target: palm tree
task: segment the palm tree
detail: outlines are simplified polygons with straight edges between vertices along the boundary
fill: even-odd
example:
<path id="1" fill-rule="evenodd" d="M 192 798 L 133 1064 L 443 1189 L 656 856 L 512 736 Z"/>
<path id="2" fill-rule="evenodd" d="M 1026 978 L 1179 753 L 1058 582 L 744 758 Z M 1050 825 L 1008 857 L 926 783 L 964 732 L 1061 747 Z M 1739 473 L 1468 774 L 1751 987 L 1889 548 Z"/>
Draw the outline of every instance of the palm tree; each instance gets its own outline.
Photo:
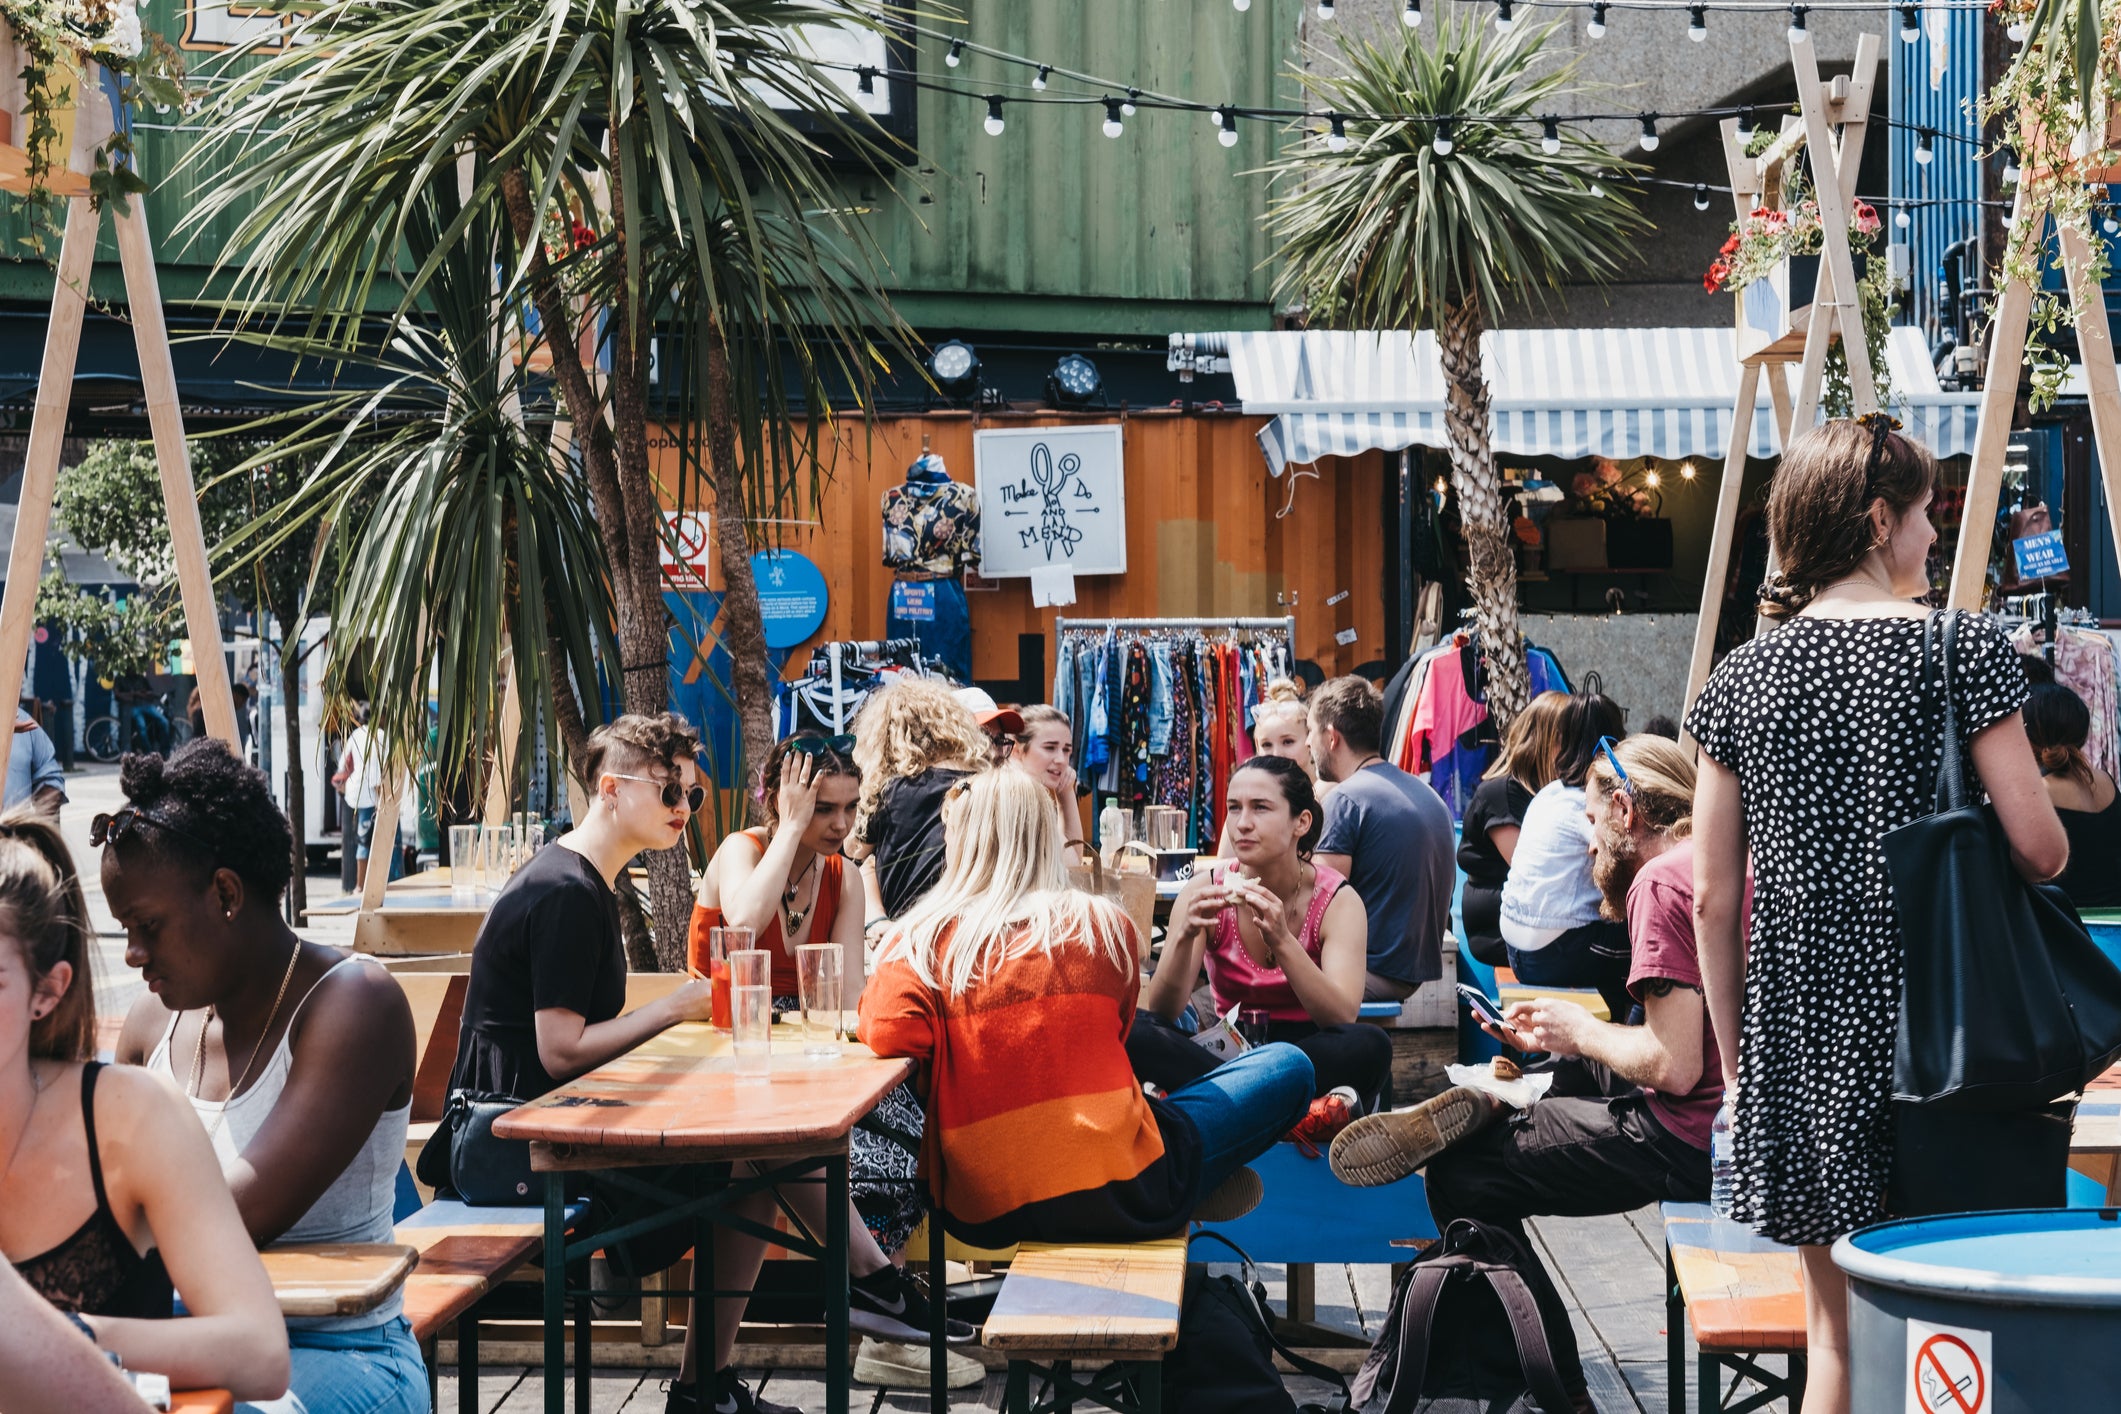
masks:
<path id="1" fill-rule="evenodd" d="M 788 341 L 807 390 L 846 378 L 857 400 L 902 333 L 883 294 L 875 248 L 858 215 L 839 200 L 826 146 L 841 161 L 881 165 L 882 136 L 804 41 L 808 26 L 877 27 L 880 9 L 851 0 L 469 0 L 445 6 L 326 0 L 302 22 L 315 46 L 264 59 L 223 88 L 194 170 L 216 174 L 191 216 L 194 231 L 225 215 L 237 223 L 222 260 L 234 267 L 229 311 L 247 326 L 298 331 L 316 347 L 358 349 L 378 314 L 398 333 L 423 318 L 441 269 L 488 222 L 504 234 L 494 320 L 513 326 L 511 303 L 534 312 L 603 545 L 608 585 L 617 650 L 606 658 L 627 711 L 660 711 L 668 702 L 668 644 L 660 565 L 663 493 L 714 507 L 721 529 L 736 699 L 752 751 L 771 739 L 763 629 L 745 552 L 746 511 L 818 477 L 813 451 L 827 400 L 791 393 L 763 346 L 807 328 L 821 337 Z M 676 852 L 649 857 L 652 904 L 661 918 L 685 917 L 690 881 Z M 683 376 L 701 388 L 656 405 L 657 332 L 700 354 Z M 461 183 L 460 209 L 409 259 L 414 214 L 438 183 Z M 658 484 L 657 433 L 679 444 L 681 468 L 706 494 Z M 591 233 L 586 249 L 546 240 L 579 220 Z M 669 303 L 681 269 L 687 305 Z"/>
<path id="2" fill-rule="evenodd" d="M 1415 32 L 1391 48 L 1340 37 L 1337 52 L 1299 75 L 1317 109 L 1344 116 L 1346 147 L 1334 152 L 1312 124 L 1302 125 L 1270 170 L 1280 185 L 1267 214 L 1283 266 L 1276 293 L 1297 296 L 1315 318 L 1345 327 L 1414 331 L 1426 325 L 1436 332 L 1447 389 L 1448 451 L 1468 547 L 1468 576 L 1489 663 L 1489 708 L 1505 728 L 1528 699 L 1528 677 L 1518 624 L 1514 557 L 1490 439 L 1490 394 L 1481 364 L 1479 337 L 1509 300 L 1558 288 L 1565 278 L 1607 278 L 1647 222 L 1612 177 L 1628 169 L 1607 148 L 1564 126 L 1556 153 L 1543 150 L 1542 120 L 1580 90 L 1573 63 L 1546 63 L 1543 47 L 1554 29 L 1521 23 L 1500 34 L 1471 17 L 1443 21 L 1427 46 Z"/>

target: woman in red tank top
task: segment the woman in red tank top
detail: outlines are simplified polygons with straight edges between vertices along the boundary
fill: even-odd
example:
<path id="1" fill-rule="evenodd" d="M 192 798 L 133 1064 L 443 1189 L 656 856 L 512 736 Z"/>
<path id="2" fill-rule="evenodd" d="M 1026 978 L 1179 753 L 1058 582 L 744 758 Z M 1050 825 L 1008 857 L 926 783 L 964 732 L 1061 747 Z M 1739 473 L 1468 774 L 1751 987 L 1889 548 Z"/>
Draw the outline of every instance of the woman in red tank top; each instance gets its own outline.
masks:
<path id="1" fill-rule="evenodd" d="M 852 1010 L 864 980 L 861 883 L 840 852 L 854 821 L 861 780 L 845 739 L 799 734 L 775 745 L 762 772 L 759 799 L 766 824 L 727 836 L 708 865 L 698 894 L 688 937 L 689 962 L 699 975 L 708 975 L 709 930 L 720 926 L 752 929 L 757 947 L 772 952 L 772 990 L 776 998 L 797 995 L 795 948 L 808 943 L 837 943 L 842 947 L 845 1005 Z"/>

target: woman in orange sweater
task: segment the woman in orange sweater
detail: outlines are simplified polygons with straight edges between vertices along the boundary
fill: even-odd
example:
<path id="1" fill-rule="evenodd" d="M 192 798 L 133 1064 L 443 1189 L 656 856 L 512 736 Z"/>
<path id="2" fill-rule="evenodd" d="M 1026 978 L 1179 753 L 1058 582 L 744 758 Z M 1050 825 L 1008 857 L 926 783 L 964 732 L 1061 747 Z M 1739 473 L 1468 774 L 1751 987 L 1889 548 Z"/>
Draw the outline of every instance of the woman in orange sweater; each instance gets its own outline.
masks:
<path id="1" fill-rule="evenodd" d="M 1145 1097 L 1124 1048 L 1141 988 L 1141 940 L 1128 917 L 1108 900 L 1069 889 L 1045 791 L 1022 772 L 998 771 L 964 782 L 946 805 L 946 868 L 941 882 L 890 934 L 861 1001 L 862 1037 L 879 1055 L 915 1058 L 927 1111 L 923 1169 L 949 1231 L 978 1246 L 998 1247 L 1021 1241 L 1124 1241 L 1169 1236 L 1196 1215 L 1218 1221 L 1248 1211 L 1262 1192 L 1259 1177 L 1243 1165 L 1269 1148 L 1304 1114 L 1312 1097 L 1312 1066 L 1302 1052 L 1284 1043 L 1260 1047 L 1161 1100 Z"/>

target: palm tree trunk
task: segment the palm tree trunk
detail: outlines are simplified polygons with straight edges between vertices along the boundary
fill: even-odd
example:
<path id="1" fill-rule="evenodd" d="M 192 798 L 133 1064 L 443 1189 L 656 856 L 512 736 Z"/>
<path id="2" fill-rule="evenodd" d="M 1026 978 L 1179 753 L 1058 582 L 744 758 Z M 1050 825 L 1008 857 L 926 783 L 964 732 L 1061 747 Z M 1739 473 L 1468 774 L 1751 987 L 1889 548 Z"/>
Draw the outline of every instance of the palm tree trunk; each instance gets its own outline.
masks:
<path id="1" fill-rule="evenodd" d="M 284 627 L 292 619 L 291 615 L 280 619 L 283 626 L 283 649 L 280 657 L 281 695 L 286 744 L 283 769 L 287 771 L 286 810 L 292 830 L 290 901 L 294 917 L 299 923 L 307 909 L 306 875 L 308 865 L 306 827 L 306 794 L 303 768 L 300 704 L 301 663 L 299 651 L 300 626 L 290 630 Z"/>
<path id="2" fill-rule="evenodd" d="M 1490 439 L 1490 393 L 1481 363 L 1480 342 L 1484 318 L 1477 291 L 1448 307 L 1437 331 L 1442 369 L 1447 383 L 1446 421 L 1452 476 L 1468 550 L 1468 578 L 1488 669 L 1487 702 L 1498 729 L 1504 732 L 1529 700 L 1529 682 L 1518 617 L 1516 572 L 1507 517 Z"/>
<path id="3" fill-rule="evenodd" d="M 721 635 L 731 662 L 732 687 L 739 717 L 743 758 L 739 787 L 748 785 L 750 771 L 764 760 L 774 744 L 771 673 L 759 599 L 749 555 L 742 476 L 736 457 L 737 432 L 725 352 L 717 336 L 710 339 L 708 357 L 708 424 L 710 471 L 715 500 L 714 530 L 721 557 L 725 591 L 721 609 Z"/>

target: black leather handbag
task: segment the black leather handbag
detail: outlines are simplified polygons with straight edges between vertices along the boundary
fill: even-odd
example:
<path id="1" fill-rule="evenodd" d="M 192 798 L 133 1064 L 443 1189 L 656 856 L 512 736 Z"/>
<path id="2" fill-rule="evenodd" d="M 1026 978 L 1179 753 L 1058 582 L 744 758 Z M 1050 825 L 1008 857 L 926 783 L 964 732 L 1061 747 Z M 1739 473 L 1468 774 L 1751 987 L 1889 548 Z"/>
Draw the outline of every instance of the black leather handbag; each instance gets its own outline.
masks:
<path id="1" fill-rule="evenodd" d="M 1935 812 L 1886 833 L 1882 842 L 1903 937 L 1905 969 L 1895 1048 L 1894 1099 L 1931 1109 L 1993 1113 L 2037 1109 L 2082 1088 L 2121 1056 L 2121 973 L 2092 941 L 2068 898 L 2057 888 L 2026 883 L 2011 862 L 2007 838 L 1991 807 L 1971 803 L 1951 686 L 1957 615 L 1935 612 L 1923 628 L 1924 673 L 1942 695 L 1944 725 Z"/>
<path id="2" fill-rule="evenodd" d="M 444 1196 L 453 1195 L 468 1206 L 509 1207 L 541 1203 L 544 1193 L 531 1167 L 528 1142 L 498 1139 L 491 1133 L 495 1121 L 524 1103 L 513 1098 L 453 1091 L 436 1130 L 418 1156 L 417 1173 L 420 1181 Z"/>

